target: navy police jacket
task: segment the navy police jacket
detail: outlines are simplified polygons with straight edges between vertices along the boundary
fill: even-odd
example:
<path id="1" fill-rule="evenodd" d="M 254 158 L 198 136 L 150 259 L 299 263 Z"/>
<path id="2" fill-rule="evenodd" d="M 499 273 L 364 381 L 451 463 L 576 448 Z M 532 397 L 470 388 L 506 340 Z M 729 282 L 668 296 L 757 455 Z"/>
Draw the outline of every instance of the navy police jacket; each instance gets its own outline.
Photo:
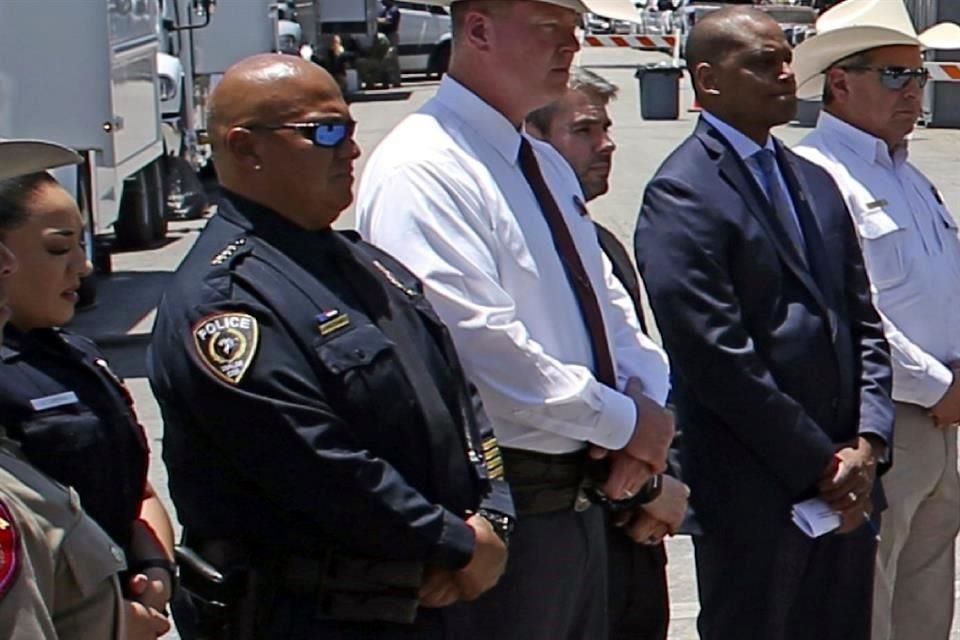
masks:
<path id="1" fill-rule="evenodd" d="M 138 519 L 146 486 L 149 456 L 146 438 L 134 412 L 131 397 L 122 383 L 112 371 L 93 342 L 85 338 L 55 329 L 39 329 L 23 332 L 8 324 L 0 352 L 0 413 L 9 436 L 19 442 L 25 455 L 33 465 L 62 484 L 72 486 L 80 496 L 85 510 L 120 546 L 129 551 L 133 522 Z"/>
<path id="2" fill-rule="evenodd" d="M 464 520 L 479 507 L 513 515 L 495 440 L 475 389 L 467 383 L 447 333 L 422 294 L 419 282 L 395 260 L 348 232 L 304 230 L 264 207 L 229 192 L 178 270 L 159 307 L 149 358 L 149 376 L 165 419 L 164 448 L 172 497 L 190 539 L 232 539 L 285 554 L 314 556 L 329 549 L 390 560 L 418 561 L 449 568 L 463 567 L 472 555 L 475 536 Z"/>

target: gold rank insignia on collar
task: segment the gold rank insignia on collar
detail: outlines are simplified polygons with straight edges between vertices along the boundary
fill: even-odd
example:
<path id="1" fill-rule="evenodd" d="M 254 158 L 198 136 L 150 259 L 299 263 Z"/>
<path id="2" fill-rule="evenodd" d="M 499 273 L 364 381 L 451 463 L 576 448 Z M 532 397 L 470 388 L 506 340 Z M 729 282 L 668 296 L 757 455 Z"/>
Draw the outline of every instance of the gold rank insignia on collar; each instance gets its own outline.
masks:
<path id="1" fill-rule="evenodd" d="M 233 256 L 238 249 L 246 243 L 246 238 L 240 238 L 230 243 L 213 258 L 210 263 L 212 265 L 220 265 Z"/>
<path id="2" fill-rule="evenodd" d="M 405 293 L 408 297 L 415 297 L 418 292 L 408 287 L 400 281 L 398 277 L 378 260 L 374 260 L 373 264 L 385 277 L 390 283 Z"/>
<path id="3" fill-rule="evenodd" d="M 338 309 L 328 309 L 322 311 L 316 315 L 317 328 L 321 336 L 326 336 L 338 330 L 349 326 L 350 320 L 348 315 L 339 311 Z"/>
<path id="4" fill-rule="evenodd" d="M 258 347 L 259 331 L 258 322 L 252 315 L 238 312 L 223 312 L 207 316 L 195 324 L 192 331 L 196 350 L 200 360 L 208 369 L 225 382 L 236 385 L 240 382 L 252 363 Z"/>
<path id="5" fill-rule="evenodd" d="M 11 513 L 6 505 L 0 500 L 0 600 L 14 584 L 22 562 L 18 529 Z"/>

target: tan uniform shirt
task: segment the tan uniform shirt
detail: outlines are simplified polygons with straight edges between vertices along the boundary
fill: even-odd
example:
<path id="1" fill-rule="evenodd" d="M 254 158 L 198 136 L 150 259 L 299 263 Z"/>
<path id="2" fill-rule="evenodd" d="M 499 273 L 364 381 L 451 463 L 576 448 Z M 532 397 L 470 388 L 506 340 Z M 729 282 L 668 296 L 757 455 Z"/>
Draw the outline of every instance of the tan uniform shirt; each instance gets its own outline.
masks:
<path id="1" fill-rule="evenodd" d="M 19 457 L 16 446 L 0 434 L 0 539 L 4 541 L 0 563 L 0 637 L 16 640 L 111 640 L 119 637 L 122 630 L 122 598 L 117 574 L 126 567 L 123 552 L 95 522 L 83 512 L 76 492 L 53 481 Z"/>

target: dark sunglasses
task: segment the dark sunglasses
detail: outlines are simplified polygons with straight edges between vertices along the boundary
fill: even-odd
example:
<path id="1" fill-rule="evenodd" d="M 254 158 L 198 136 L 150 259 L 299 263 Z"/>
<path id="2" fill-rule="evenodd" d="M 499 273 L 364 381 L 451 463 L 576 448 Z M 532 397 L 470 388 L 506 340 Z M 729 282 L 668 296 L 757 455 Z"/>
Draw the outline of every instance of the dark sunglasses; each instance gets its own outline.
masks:
<path id="1" fill-rule="evenodd" d="M 275 130 L 288 129 L 296 131 L 315 146 L 326 148 L 335 148 L 345 140 L 353 136 L 357 122 L 341 120 L 324 121 L 299 123 L 289 123 L 274 125 L 249 124 L 244 127 L 251 130 Z"/>
<path id="2" fill-rule="evenodd" d="M 880 67 L 870 66 L 843 66 L 842 69 L 849 71 L 872 71 L 879 74 L 881 84 L 886 88 L 892 90 L 901 90 L 909 83 L 911 79 L 916 79 L 919 87 L 923 88 L 926 84 L 930 76 L 926 68 L 922 67 L 918 68 L 910 68 L 899 66 L 884 66 Z"/>

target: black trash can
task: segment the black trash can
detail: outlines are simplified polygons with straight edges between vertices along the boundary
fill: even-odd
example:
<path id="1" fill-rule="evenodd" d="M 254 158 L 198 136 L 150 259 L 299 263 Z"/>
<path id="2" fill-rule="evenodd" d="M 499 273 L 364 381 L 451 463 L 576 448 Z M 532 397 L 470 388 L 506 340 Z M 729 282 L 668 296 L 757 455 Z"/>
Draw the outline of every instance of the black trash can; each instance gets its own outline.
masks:
<path id="1" fill-rule="evenodd" d="M 807 127 L 812 127 L 816 126 L 822 106 L 822 102 L 818 99 L 812 100 L 806 100 L 800 99 L 797 103 L 797 112 L 794 120 L 798 126 Z"/>
<path id="2" fill-rule="evenodd" d="M 682 68 L 669 64 L 653 64 L 638 67 L 635 76 L 639 82 L 640 104 L 642 118 L 646 120 L 674 120 L 679 118 L 679 83 L 683 73 Z"/>

